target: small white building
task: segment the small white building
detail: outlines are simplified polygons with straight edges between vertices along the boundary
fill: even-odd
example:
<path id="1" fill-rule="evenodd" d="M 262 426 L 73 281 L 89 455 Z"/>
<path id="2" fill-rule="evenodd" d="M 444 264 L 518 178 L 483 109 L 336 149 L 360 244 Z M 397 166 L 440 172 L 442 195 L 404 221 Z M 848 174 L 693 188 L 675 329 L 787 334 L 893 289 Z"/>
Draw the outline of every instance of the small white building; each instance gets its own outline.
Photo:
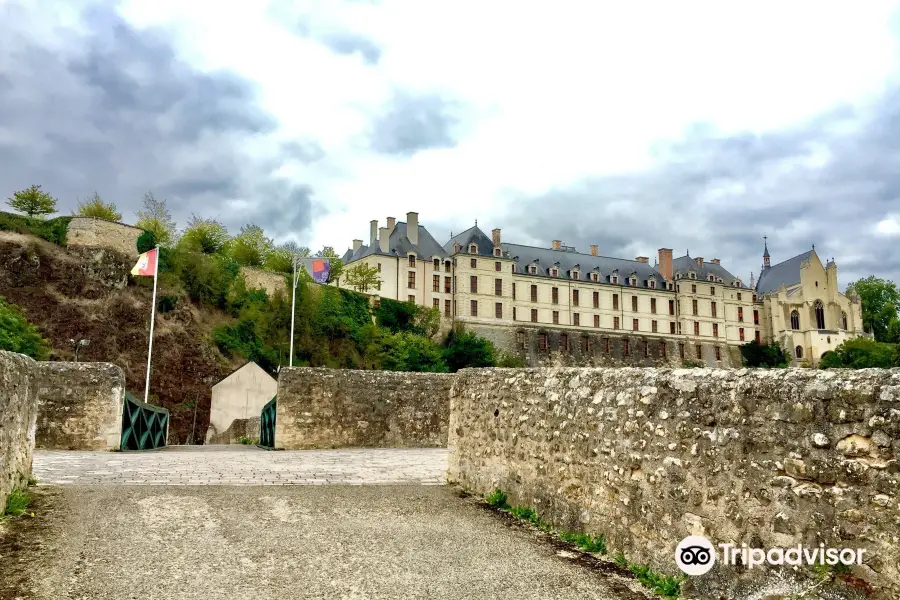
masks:
<path id="1" fill-rule="evenodd" d="M 232 425 L 235 420 L 255 418 L 257 423 L 263 406 L 277 395 L 277 381 L 255 363 L 249 362 L 212 387 L 212 393 L 210 415 L 210 422 L 206 437 L 206 443 L 230 443 L 228 436 L 222 436 Z"/>

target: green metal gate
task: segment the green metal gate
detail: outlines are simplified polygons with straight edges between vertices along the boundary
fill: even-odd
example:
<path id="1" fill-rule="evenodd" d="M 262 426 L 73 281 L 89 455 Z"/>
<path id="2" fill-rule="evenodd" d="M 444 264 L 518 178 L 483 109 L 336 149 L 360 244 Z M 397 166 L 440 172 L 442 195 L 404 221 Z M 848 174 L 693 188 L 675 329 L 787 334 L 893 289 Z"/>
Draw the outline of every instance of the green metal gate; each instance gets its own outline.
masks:
<path id="1" fill-rule="evenodd" d="M 169 421 L 169 410 L 147 404 L 137 399 L 133 395 L 126 391 L 123 409 L 122 422 L 121 450 L 148 450 L 166 446 Z"/>
<path id="2" fill-rule="evenodd" d="M 260 440 L 259 444 L 261 447 L 274 448 L 276 419 L 277 395 L 262 408 L 260 419 Z"/>

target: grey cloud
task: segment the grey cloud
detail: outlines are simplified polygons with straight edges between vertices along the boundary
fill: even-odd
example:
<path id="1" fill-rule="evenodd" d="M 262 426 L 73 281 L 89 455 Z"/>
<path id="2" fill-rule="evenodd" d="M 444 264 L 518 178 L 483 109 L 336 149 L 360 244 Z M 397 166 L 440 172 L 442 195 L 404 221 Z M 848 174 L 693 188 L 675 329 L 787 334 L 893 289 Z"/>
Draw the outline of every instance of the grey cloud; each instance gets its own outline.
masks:
<path id="1" fill-rule="evenodd" d="M 420 151 L 431 149 L 450 148 L 457 144 L 454 130 L 459 124 L 459 104 L 434 93 L 418 95 L 404 92 L 397 92 L 386 105 L 374 121 L 370 134 L 370 144 L 373 150 L 386 154 L 400 156 L 410 156 Z"/>
<path id="2" fill-rule="evenodd" d="M 374 41 L 366 37 L 350 32 L 339 32 L 325 35 L 319 38 L 321 42 L 335 53 L 343 55 L 352 55 L 358 53 L 362 56 L 366 63 L 373 65 L 377 64 L 381 58 L 382 50 Z"/>
<path id="3" fill-rule="evenodd" d="M 213 213 L 230 200 L 249 200 L 256 208 L 245 214 L 226 214 L 223 220 L 232 228 L 253 220 L 268 229 L 284 228 L 286 222 L 301 231 L 310 227 L 310 189 L 278 177 L 275 173 L 281 162 L 251 155 L 244 150 L 249 140 L 274 132 L 276 121 L 258 106 L 252 84 L 229 72 L 200 72 L 180 60 L 166 31 L 159 29 L 136 29 L 123 20 L 109 4 L 87 3 L 82 10 L 80 28 L 57 28 L 52 46 L 34 35 L 30 24 L 52 13 L 13 3 L 9 9 L 16 18 L 0 20 L 0 74 L 0 131 L 5 131 L 0 140 L 0 188 L 3 197 L 37 182 L 60 200 L 60 212 L 68 213 L 81 198 L 97 190 L 103 198 L 116 203 L 127 221 L 133 218 L 147 189 L 168 200 L 176 218 L 183 224 L 191 213 Z M 273 205 L 290 202 L 290 220 L 283 220 Z M 266 195 L 264 190 L 278 188 L 278 195 Z"/>
<path id="4" fill-rule="evenodd" d="M 281 144 L 281 152 L 286 156 L 306 164 L 312 163 L 320 160 L 325 156 L 325 152 L 318 143 L 310 141 L 292 141 Z"/>
<path id="5" fill-rule="evenodd" d="M 748 133 L 726 135 L 703 123 L 689 130 L 684 138 L 656 147 L 657 166 L 644 172 L 595 177 L 538 196 L 518 198 L 514 209 L 499 220 L 507 240 L 517 235 L 547 247 L 552 239 L 561 239 L 582 251 L 595 242 L 604 254 L 629 258 L 642 255 L 655 256 L 657 247 L 672 247 L 677 257 L 689 249 L 692 256 L 721 259 L 725 267 L 747 282 L 751 271 L 759 275 L 764 235 L 768 235 L 770 252 L 775 263 L 797 255 L 815 245 L 821 259 L 835 257 L 842 286 L 870 273 L 900 281 L 900 246 L 897 239 L 873 235 L 876 223 L 900 206 L 900 88 L 894 86 L 869 110 L 842 106 L 795 126 L 759 135 Z M 826 148 L 830 159 L 823 164 L 814 153 Z"/>

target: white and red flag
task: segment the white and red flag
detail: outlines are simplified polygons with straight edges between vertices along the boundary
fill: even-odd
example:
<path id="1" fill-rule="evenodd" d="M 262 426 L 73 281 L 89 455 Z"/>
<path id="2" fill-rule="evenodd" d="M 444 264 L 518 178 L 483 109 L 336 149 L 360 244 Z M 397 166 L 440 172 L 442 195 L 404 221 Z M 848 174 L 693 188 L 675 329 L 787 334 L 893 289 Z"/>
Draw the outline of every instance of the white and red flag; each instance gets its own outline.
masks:
<path id="1" fill-rule="evenodd" d="M 130 272 L 134 276 L 149 276 L 154 278 L 153 287 L 149 336 L 144 402 L 147 403 L 149 398 L 149 392 L 152 352 L 153 330 L 154 330 L 158 272 L 159 254 L 159 248 L 157 247 L 141 254 L 137 263 Z"/>
<path id="2" fill-rule="evenodd" d="M 157 273 L 158 253 L 159 251 L 157 247 L 140 255 L 137 263 L 131 271 L 131 274 L 135 276 L 148 276 L 155 277 Z"/>

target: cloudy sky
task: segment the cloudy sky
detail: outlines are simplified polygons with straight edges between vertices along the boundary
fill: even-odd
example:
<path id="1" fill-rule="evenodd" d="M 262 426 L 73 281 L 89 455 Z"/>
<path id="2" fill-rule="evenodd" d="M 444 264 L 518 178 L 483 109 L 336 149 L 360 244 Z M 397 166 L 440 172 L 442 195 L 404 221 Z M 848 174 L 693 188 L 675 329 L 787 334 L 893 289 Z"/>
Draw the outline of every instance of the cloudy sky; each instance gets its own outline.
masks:
<path id="1" fill-rule="evenodd" d="M 821 257 L 836 257 L 842 283 L 873 273 L 900 281 L 900 12 L 896 2 L 835 3 L 807 2 L 641 2 L 418 0 L 247 0 L 232 3 L 203 0 L 0 0 L 0 193 L 5 197 L 36 182 L 57 197 L 65 214 L 95 190 L 132 220 L 146 190 L 166 199 L 182 225 L 192 213 L 217 218 L 236 230 L 244 223 L 259 223 L 277 239 L 345 250 L 353 238 L 368 239 L 368 221 L 413 211 L 441 242 L 477 221 L 485 231 L 500 226 L 505 241 L 547 246 L 556 238 L 585 251 L 592 242 L 611 257 L 655 256 L 659 246 L 715 259 L 746 280 L 759 270 L 763 234 L 776 262 L 816 246 Z"/>

